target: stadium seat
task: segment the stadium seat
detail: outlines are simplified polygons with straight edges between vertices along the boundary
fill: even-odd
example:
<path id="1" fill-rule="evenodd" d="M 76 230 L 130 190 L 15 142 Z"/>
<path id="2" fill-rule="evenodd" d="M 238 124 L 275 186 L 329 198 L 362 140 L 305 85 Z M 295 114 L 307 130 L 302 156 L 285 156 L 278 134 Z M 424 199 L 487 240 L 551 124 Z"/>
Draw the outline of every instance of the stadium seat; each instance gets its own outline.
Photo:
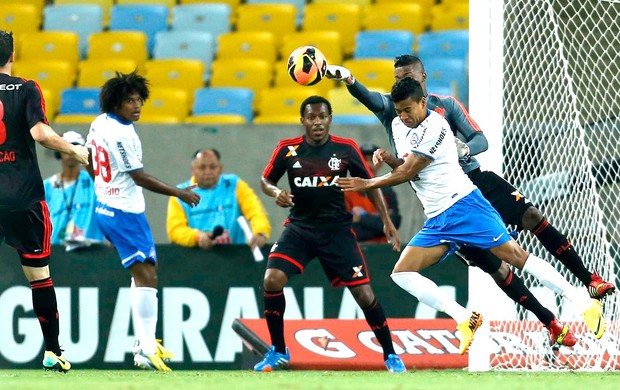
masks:
<path id="1" fill-rule="evenodd" d="M 188 96 L 188 101 L 191 106 L 193 101 L 194 91 L 204 86 L 204 80 L 205 66 L 203 62 L 199 60 L 184 59 L 180 60 L 172 59 L 157 59 L 146 62 L 146 76 L 152 85 L 168 88 L 177 88 L 185 90 Z"/>
<path id="2" fill-rule="evenodd" d="M 410 31 L 361 31 L 356 36 L 356 42 L 353 56 L 355 59 L 370 58 L 382 58 L 393 59 L 397 56 L 405 54 L 413 54 L 414 36 Z"/>
<path id="3" fill-rule="evenodd" d="M 224 125 L 229 124 L 244 124 L 248 123 L 244 116 L 232 114 L 229 115 L 208 114 L 204 115 L 191 115 L 186 118 L 184 124 L 199 124 L 203 125 L 212 124 Z"/>
<path id="4" fill-rule="evenodd" d="M 467 58 L 469 47 L 469 34 L 468 30 L 448 30 L 444 31 L 432 31 L 421 34 L 418 38 L 418 55 L 423 61 L 434 57 L 447 58 L 453 58 L 463 60 Z"/>
<path id="5" fill-rule="evenodd" d="M 135 61 L 128 59 L 98 59 L 96 60 L 85 60 L 80 62 L 78 66 L 78 76 L 77 87 L 82 88 L 100 88 L 109 79 L 115 76 L 116 71 L 127 74 L 130 73 L 137 68 L 137 64 Z"/>
<path id="6" fill-rule="evenodd" d="M 83 4 L 90 5 L 99 5 L 102 10 L 103 24 L 104 28 L 109 26 L 110 16 L 110 11 L 113 4 L 114 0 L 53 0 L 53 5 L 73 5 L 80 4 L 85 5 Z"/>
<path id="7" fill-rule="evenodd" d="M 16 4 L 14 3 L 25 4 L 33 5 L 38 9 L 43 9 L 46 3 L 46 0 L 19 0 L 21 1 L 13 0 L 0 0 L 0 7 L 1 7 L 7 4 Z"/>
<path id="8" fill-rule="evenodd" d="M 89 115 L 93 116 L 91 120 L 100 113 L 99 108 L 99 98 L 100 88 L 70 88 L 62 91 L 59 115 L 70 114 Z"/>
<path id="9" fill-rule="evenodd" d="M 142 109 L 140 121 L 144 123 L 182 123 L 190 111 L 189 98 L 187 92 L 181 88 L 175 88 L 153 87 L 151 89 L 149 98 L 145 103 Z"/>
<path id="10" fill-rule="evenodd" d="M 349 114 L 334 114 L 332 117 L 332 124 L 337 125 L 376 125 L 381 124 L 377 117 L 373 115 Z"/>
<path id="11" fill-rule="evenodd" d="M 234 116 L 238 116 L 243 118 L 244 123 L 248 123 L 252 121 L 253 113 L 253 106 L 254 94 L 252 90 L 247 88 L 220 88 L 213 87 L 209 88 L 203 88 L 195 91 L 194 100 L 192 111 L 193 123 L 203 123 L 210 120 L 208 116 L 219 116 L 218 120 L 228 120 L 228 123 L 235 122 Z M 222 116 L 231 116 L 229 119 Z M 215 121 L 215 118 L 210 119 Z"/>
<path id="12" fill-rule="evenodd" d="M 267 61 L 254 59 L 247 59 L 243 61 L 239 61 L 234 59 L 227 59 L 223 60 L 217 59 L 212 63 L 212 71 L 210 83 L 210 87 L 238 87 L 249 88 L 253 91 L 255 96 L 263 89 L 269 87 L 272 81 L 273 65 Z"/>
<path id="13" fill-rule="evenodd" d="M 448 86 L 438 84 L 430 83 L 427 82 L 426 86 L 427 90 L 428 93 L 432 93 L 437 95 L 446 96 L 456 96 L 459 92 L 455 90 Z"/>
<path id="14" fill-rule="evenodd" d="M 268 32 L 233 32 L 220 35 L 217 39 L 218 43 L 217 57 L 220 59 L 245 58 L 261 59 L 270 62 L 274 62 L 277 56 L 275 39 L 272 33 Z"/>
<path id="15" fill-rule="evenodd" d="M 374 124 L 378 124 L 380 123 L 373 113 L 369 111 L 366 107 L 350 94 L 346 88 L 338 88 L 330 90 L 327 96 L 332 105 L 333 117 L 332 123 L 337 124 L 359 125 Z M 382 88 L 374 91 L 383 92 Z"/>
<path id="16" fill-rule="evenodd" d="M 310 96 L 319 94 L 318 90 L 308 87 L 301 89 L 295 89 L 284 87 L 263 89 L 260 93 L 259 102 L 256 116 L 264 118 L 273 115 L 287 115 L 296 116 L 298 123 L 300 116 L 300 106 L 303 101 Z"/>
<path id="17" fill-rule="evenodd" d="M 62 89 L 71 88 L 74 84 L 76 76 L 76 67 L 69 62 L 54 60 L 34 60 L 30 59 L 22 61 L 15 61 L 13 68 L 13 74 L 20 77 L 34 80 L 43 88 L 51 90 L 52 92 L 59 93 Z"/>
<path id="18" fill-rule="evenodd" d="M 264 3 L 271 4 L 290 4 L 296 6 L 296 25 L 300 25 L 303 18 L 304 9 L 306 1 L 304 0 L 246 0 L 245 3 L 248 4 L 266 4 Z"/>
<path id="19" fill-rule="evenodd" d="M 387 4 L 373 4 L 365 8 L 364 15 L 362 19 L 362 28 L 365 30 L 394 30 L 409 31 L 415 35 L 422 33 L 426 28 L 426 24 L 423 17 L 422 6 L 414 3 L 391 3 Z"/>
<path id="20" fill-rule="evenodd" d="M 116 5 L 161 5 L 166 6 L 170 11 L 176 5 L 177 1 L 175 0 L 116 0 Z"/>
<path id="21" fill-rule="evenodd" d="M 109 32 L 94 33 L 89 36 L 88 59 L 92 60 L 105 59 L 129 59 L 136 62 L 139 70 L 143 68 L 148 56 L 147 47 L 147 37 L 143 32 L 137 31 L 107 31 Z"/>
<path id="22" fill-rule="evenodd" d="M 361 7 L 356 4 L 311 3 L 306 6 L 303 22 L 303 31 L 336 31 L 340 33 L 341 45 L 342 51 L 345 56 L 349 56 L 353 53 L 355 41 L 355 34 L 360 31 L 361 25 Z"/>
<path id="23" fill-rule="evenodd" d="M 349 69 L 354 76 L 358 80 L 370 89 L 383 89 L 390 88 L 394 83 L 394 79 L 393 60 L 383 59 L 352 59 L 344 62 L 344 66 Z"/>
<path id="24" fill-rule="evenodd" d="M 451 88 L 449 89 L 456 91 L 455 96 L 466 104 L 466 100 L 468 93 L 466 66 L 465 60 L 434 58 L 423 60 L 425 71 L 427 75 L 427 89 L 432 92 L 431 86 Z"/>
<path id="25" fill-rule="evenodd" d="M 469 5 L 468 1 L 462 1 L 446 4 L 436 4 L 431 9 L 431 31 L 456 30 L 467 30 L 469 27 Z"/>
<path id="26" fill-rule="evenodd" d="M 286 61 L 291 53 L 297 48 L 301 46 L 316 46 L 326 56 L 328 63 L 339 64 L 342 62 L 342 51 L 340 39 L 340 34 L 336 31 L 302 31 L 286 34 L 283 38 L 282 44 L 280 47 L 280 53 L 281 59 Z"/>
<path id="27" fill-rule="evenodd" d="M 430 27 L 431 17 L 431 11 L 432 7 L 436 4 L 436 0 L 375 0 L 374 2 L 377 4 L 392 4 L 396 3 L 419 4 L 421 7 L 422 18 L 424 25 L 424 30 L 426 30 Z"/>
<path id="28" fill-rule="evenodd" d="M 327 96 L 327 93 L 330 89 L 339 87 L 339 82 L 330 80 L 325 78 L 316 84 L 309 87 L 298 84 L 294 82 L 288 73 L 286 60 L 276 62 L 275 67 L 274 87 L 282 87 L 299 90 L 307 90 L 311 88 L 317 91 L 322 96 Z"/>
<path id="29" fill-rule="evenodd" d="M 43 29 L 46 31 L 70 31 L 78 34 L 79 40 L 80 58 L 86 57 L 88 44 L 88 37 L 90 34 L 103 31 L 103 12 L 101 6 L 97 5 L 83 4 L 65 4 L 63 5 L 50 5 L 45 7 Z"/>
<path id="30" fill-rule="evenodd" d="M 7 4 L 2 4 L 0 7 L 0 30 L 9 31 L 13 32 L 15 34 L 38 31 L 41 25 L 42 14 L 41 9 L 32 4 L 11 3 Z"/>
<path id="31" fill-rule="evenodd" d="M 210 33 L 214 38 L 222 34 L 231 31 L 231 7 L 227 4 L 200 4 L 182 4 L 173 8 L 173 18 L 171 26 L 171 31 L 197 31 Z"/>
<path id="32" fill-rule="evenodd" d="M 114 5 L 111 10 L 110 31 L 141 31 L 145 33 L 147 37 L 147 48 L 149 53 L 153 53 L 155 35 L 159 32 L 168 30 L 168 7 L 163 5 L 143 4 L 145 5 Z"/>
<path id="33" fill-rule="evenodd" d="M 290 4 L 275 4 L 240 4 L 237 8 L 236 30 L 240 32 L 250 31 L 271 32 L 276 40 L 276 44 L 280 44 L 283 35 L 296 31 L 297 26 L 296 19 L 296 7 Z"/>
<path id="34" fill-rule="evenodd" d="M 205 66 L 205 71 L 203 77 L 206 82 L 210 79 L 211 68 L 215 52 L 215 43 L 212 35 L 206 32 L 192 31 L 168 31 L 158 33 L 155 38 L 155 45 L 153 53 L 153 59 L 192 59 L 202 61 Z"/>
<path id="35" fill-rule="evenodd" d="M 300 125 L 300 117 L 298 112 L 296 115 L 290 114 L 286 115 L 282 114 L 276 114 L 260 116 L 255 117 L 252 123 L 259 125 Z"/>
<path id="36" fill-rule="evenodd" d="M 45 99 L 46 116 L 49 121 L 53 120 L 57 113 L 59 108 L 59 92 L 51 90 L 52 89 L 42 88 L 41 91 L 43 95 L 44 101 Z"/>
<path id="37" fill-rule="evenodd" d="M 185 4 L 206 3 L 221 3 L 229 5 L 231 8 L 231 10 L 233 10 L 240 4 L 242 0 L 180 0 L 179 3 L 181 4 Z"/>
<path id="38" fill-rule="evenodd" d="M 77 34 L 73 32 L 49 31 L 41 31 L 39 32 L 23 33 L 18 36 L 19 42 L 16 46 L 17 53 L 16 54 L 19 61 L 28 61 L 32 60 L 36 61 L 44 59 L 49 60 L 56 60 L 69 62 L 75 70 L 79 59 L 79 38 Z"/>

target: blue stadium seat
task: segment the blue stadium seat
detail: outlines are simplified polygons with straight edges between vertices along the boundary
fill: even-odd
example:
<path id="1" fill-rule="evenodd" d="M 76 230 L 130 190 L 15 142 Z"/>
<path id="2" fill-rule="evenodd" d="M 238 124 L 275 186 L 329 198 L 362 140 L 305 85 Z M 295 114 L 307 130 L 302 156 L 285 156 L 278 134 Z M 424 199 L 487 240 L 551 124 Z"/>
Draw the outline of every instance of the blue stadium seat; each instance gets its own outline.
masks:
<path id="1" fill-rule="evenodd" d="M 172 31 L 198 31 L 211 33 L 214 38 L 221 34 L 226 33 L 231 31 L 231 9 L 228 4 L 210 3 L 197 3 L 195 4 L 181 4 L 173 8 L 173 18 L 171 28 Z"/>
<path id="2" fill-rule="evenodd" d="M 60 5 L 49 5 L 44 8 L 44 15 L 43 30 L 48 31 L 68 31 L 77 33 L 79 37 L 80 58 L 85 58 L 87 53 L 88 43 L 88 37 L 90 34 L 103 31 L 103 12 L 101 6 L 92 4 L 64 4 Z"/>
<path id="3" fill-rule="evenodd" d="M 451 59 L 447 59 L 436 57 L 426 59 L 422 59 L 427 76 L 427 89 L 432 92 L 431 86 L 452 88 L 452 91 L 456 91 L 455 96 L 460 100 L 466 103 L 468 93 L 468 89 L 466 68 L 466 64 L 465 60 Z"/>
<path id="4" fill-rule="evenodd" d="M 139 4 L 134 5 L 114 5 L 111 10 L 110 31 L 131 30 L 144 32 L 147 37 L 147 48 L 149 53 L 153 53 L 154 42 L 154 38 L 157 33 L 168 29 L 168 7 L 163 5 Z"/>
<path id="5" fill-rule="evenodd" d="M 153 51 L 153 59 L 194 59 L 202 61 L 205 65 L 205 71 L 204 80 L 208 81 L 210 77 L 211 65 L 215 55 L 215 41 L 210 33 L 206 32 L 192 31 L 166 31 L 155 34 L 155 45 Z"/>
<path id="6" fill-rule="evenodd" d="M 254 95 L 251 89 L 245 88 L 202 88 L 196 91 L 194 103 L 192 109 L 192 115 L 203 115 L 212 114 L 216 115 L 227 114 L 235 114 L 244 116 L 249 124 L 252 120 L 253 114 L 253 103 Z"/>
<path id="7" fill-rule="evenodd" d="M 335 113 L 332 117 L 332 124 L 339 125 L 376 125 L 380 124 L 380 123 L 376 116 L 372 115 L 347 114 L 336 115 Z"/>
<path id="8" fill-rule="evenodd" d="M 61 101 L 59 114 L 68 114 L 97 115 L 100 113 L 99 108 L 99 98 L 100 88 L 72 88 L 63 90 L 61 94 Z"/>
<path id="9" fill-rule="evenodd" d="M 372 31 L 362 31 L 356 34 L 355 41 L 355 45 L 353 57 L 357 59 L 370 58 L 385 58 L 392 59 L 397 56 L 405 54 L 413 54 L 414 36 L 412 32 L 406 31 L 380 31 L 374 30 Z"/>
<path id="10" fill-rule="evenodd" d="M 469 48 L 469 32 L 466 30 L 447 30 L 445 31 L 434 31 L 423 33 L 418 36 L 418 56 L 424 61 L 433 57 L 450 58 L 465 60 L 467 56 Z"/>

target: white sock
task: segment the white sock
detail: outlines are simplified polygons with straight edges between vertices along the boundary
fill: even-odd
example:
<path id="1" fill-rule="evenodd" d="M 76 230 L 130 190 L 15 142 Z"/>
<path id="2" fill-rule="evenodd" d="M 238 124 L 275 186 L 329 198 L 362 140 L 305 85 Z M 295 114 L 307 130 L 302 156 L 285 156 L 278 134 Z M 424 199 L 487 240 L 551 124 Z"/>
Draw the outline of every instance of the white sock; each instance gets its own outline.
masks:
<path id="1" fill-rule="evenodd" d="M 530 253 L 524 265 L 523 270 L 537 278 L 544 286 L 565 297 L 571 301 L 575 305 L 578 312 L 581 313 L 588 309 L 591 305 L 591 301 L 584 293 L 583 295 L 573 286 L 550 264 L 544 260 Z"/>
<path id="2" fill-rule="evenodd" d="M 459 324 L 469 319 L 473 313 L 446 296 L 433 281 L 416 272 L 399 272 L 397 273 L 392 273 L 391 276 L 395 283 L 415 297 L 421 302 L 431 307 L 440 312 L 444 312 L 453 318 Z"/>
<path id="3" fill-rule="evenodd" d="M 157 289 L 149 287 L 134 287 L 132 297 L 132 313 L 134 328 L 136 336 L 140 343 L 140 347 L 146 355 L 150 355 L 156 353 L 156 342 L 155 335 L 158 312 L 158 306 Z"/>

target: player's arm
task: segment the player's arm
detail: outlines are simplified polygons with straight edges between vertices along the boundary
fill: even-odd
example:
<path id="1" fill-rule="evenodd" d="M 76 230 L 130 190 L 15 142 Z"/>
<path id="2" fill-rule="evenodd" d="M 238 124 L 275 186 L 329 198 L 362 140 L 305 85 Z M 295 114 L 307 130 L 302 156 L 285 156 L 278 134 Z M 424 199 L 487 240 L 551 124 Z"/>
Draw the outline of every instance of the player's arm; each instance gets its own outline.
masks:
<path id="1" fill-rule="evenodd" d="M 456 98 L 452 97 L 448 100 L 443 100 L 447 106 L 447 119 L 451 127 L 456 130 L 464 141 L 464 145 L 460 145 L 457 140 L 457 146 L 459 153 L 459 157 L 466 157 L 470 155 L 476 155 L 485 151 L 488 149 L 488 142 L 484 134 L 477 123 L 473 119 L 465 107 Z"/>
<path id="2" fill-rule="evenodd" d="M 277 205 L 281 207 L 291 207 L 295 205 L 292 200 L 293 196 L 290 192 L 285 189 L 280 188 L 273 182 L 269 179 L 261 176 L 261 190 L 267 195 L 274 198 Z"/>
<path id="3" fill-rule="evenodd" d="M 372 112 L 381 112 L 386 109 L 384 103 L 383 97 L 381 93 L 374 91 L 370 91 L 362 84 L 357 80 L 354 77 L 348 69 L 344 67 L 336 65 L 328 65 L 326 74 L 327 78 L 338 81 L 343 81 L 346 85 L 349 93 L 353 96 Z"/>
<path id="4" fill-rule="evenodd" d="M 59 135 L 48 125 L 42 121 L 39 121 L 29 130 L 34 140 L 46 148 L 66 154 L 74 158 L 82 164 L 87 166 L 88 162 L 88 151 L 84 146 L 71 144 L 65 140 Z"/>
<path id="5" fill-rule="evenodd" d="M 153 176 L 145 172 L 144 169 L 139 169 L 128 172 L 129 174 L 136 184 L 146 189 L 156 193 L 177 197 L 193 207 L 198 204 L 200 200 L 200 196 L 192 190 L 195 186 L 187 187 L 183 189 L 166 184 Z"/>

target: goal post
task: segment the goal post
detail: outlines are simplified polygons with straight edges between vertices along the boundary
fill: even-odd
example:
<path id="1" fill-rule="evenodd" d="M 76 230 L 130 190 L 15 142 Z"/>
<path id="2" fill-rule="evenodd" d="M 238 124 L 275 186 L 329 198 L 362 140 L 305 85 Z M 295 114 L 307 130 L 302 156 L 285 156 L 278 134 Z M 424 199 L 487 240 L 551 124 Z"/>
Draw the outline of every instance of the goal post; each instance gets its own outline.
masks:
<path id="1" fill-rule="evenodd" d="M 618 285 L 620 230 L 620 98 L 620 1 L 594 0 L 470 0 L 469 104 L 471 114 L 480 125 L 489 141 L 489 150 L 480 157 L 482 168 L 500 173 L 524 193 L 571 242 L 584 261 L 587 269 Z M 469 370 L 506 369 L 560 369 L 601 370 L 620 369 L 620 352 L 619 293 L 604 300 L 604 310 L 608 322 L 607 331 L 601 340 L 596 340 L 586 329 L 580 313 L 574 311 L 570 302 L 556 296 L 526 273 L 516 272 L 542 303 L 571 327 L 581 341 L 573 348 L 552 348 L 547 341 L 547 333 L 534 316 L 507 300 L 491 279 L 478 270 L 472 269 L 469 276 L 469 307 L 483 313 L 487 323 L 477 334 L 469 355 Z M 580 281 L 542 247 L 531 233 L 522 232 L 517 240 L 525 249 L 547 260 L 586 295 L 586 290 Z"/>

